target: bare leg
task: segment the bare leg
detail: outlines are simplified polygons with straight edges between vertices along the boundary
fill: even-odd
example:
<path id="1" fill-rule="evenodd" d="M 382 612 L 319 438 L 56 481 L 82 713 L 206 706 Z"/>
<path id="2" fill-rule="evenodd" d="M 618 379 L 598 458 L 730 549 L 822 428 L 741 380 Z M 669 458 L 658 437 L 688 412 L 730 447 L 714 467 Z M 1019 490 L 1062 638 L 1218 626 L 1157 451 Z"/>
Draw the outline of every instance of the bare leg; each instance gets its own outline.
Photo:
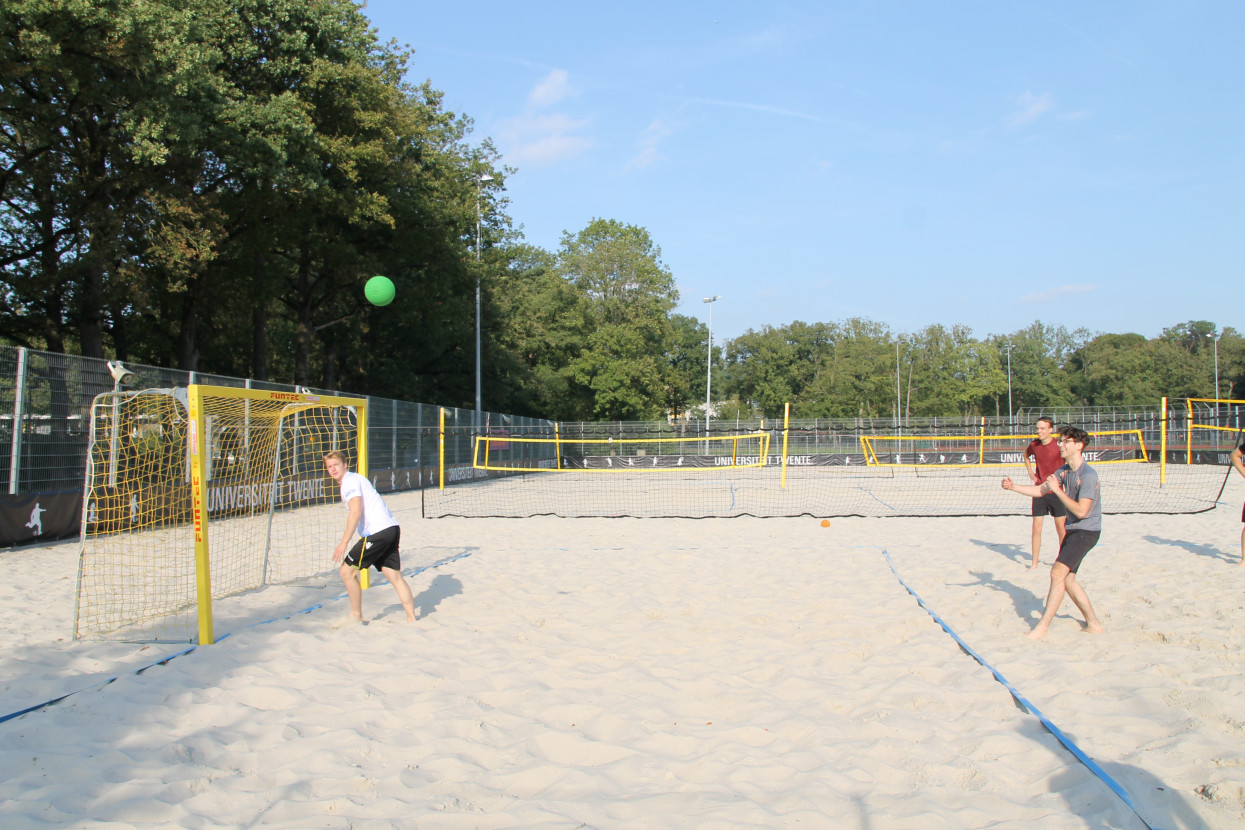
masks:
<path id="1" fill-rule="evenodd" d="M 393 568 L 383 567 L 382 571 L 388 580 L 393 586 L 405 611 L 408 622 L 415 622 L 416 618 L 413 601 L 413 595 L 401 572 Z"/>
<path id="2" fill-rule="evenodd" d="M 1093 610 L 1087 594 L 1076 580 L 1076 574 L 1069 572 L 1064 581 L 1067 594 L 1081 612 L 1086 621 L 1086 633 L 1102 633 L 1104 629 Z"/>
<path id="3" fill-rule="evenodd" d="M 1039 564 L 1039 557 L 1041 545 L 1043 524 L 1043 516 L 1033 516 L 1032 521 L 1031 548 L 1032 548 L 1032 562 L 1028 569 L 1029 571 L 1036 569 Z"/>
<path id="4" fill-rule="evenodd" d="M 362 590 L 358 578 L 358 570 L 343 562 L 340 568 L 339 573 L 346 588 L 351 608 L 350 615 L 351 619 L 362 622 Z"/>
<path id="5" fill-rule="evenodd" d="M 1066 536 L 1066 516 L 1062 517 L 1055 517 L 1054 520 L 1060 546 L 1062 544 Z"/>
<path id="6" fill-rule="evenodd" d="M 1039 639 L 1046 634 L 1053 619 L 1066 594 L 1065 579 L 1070 572 L 1066 565 L 1056 562 L 1052 567 L 1051 571 L 1050 586 L 1043 615 L 1038 624 L 1026 636 L 1030 639 Z"/>

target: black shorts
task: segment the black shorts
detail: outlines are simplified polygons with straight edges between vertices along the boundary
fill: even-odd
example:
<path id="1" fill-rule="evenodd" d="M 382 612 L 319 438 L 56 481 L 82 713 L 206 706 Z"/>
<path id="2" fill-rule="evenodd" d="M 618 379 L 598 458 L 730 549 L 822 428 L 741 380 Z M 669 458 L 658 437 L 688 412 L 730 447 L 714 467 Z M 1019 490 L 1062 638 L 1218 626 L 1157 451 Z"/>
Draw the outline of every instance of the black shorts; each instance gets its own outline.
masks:
<path id="1" fill-rule="evenodd" d="M 401 571 L 399 546 L 400 536 L 400 527 L 396 525 L 378 532 L 369 537 L 360 538 L 345 558 L 345 563 L 351 567 L 376 568 L 379 572 L 383 567 Z M 362 564 L 359 560 L 362 552 Z"/>
<path id="2" fill-rule="evenodd" d="M 1096 544 L 1100 536 L 1100 531 L 1091 531 L 1069 530 L 1066 535 L 1060 548 L 1056 562 L 1066 565 L 1072 573 L 1076 573 L 1085 556 Z"/>
<path id="3" fill-rule="evenodd" d="M 1066 517 L 1067 513 L 1065 506 L 1056 494 L 1050 493 L 1043 496 L 1037 497 L 1032 499 L 1031 515 L 1035 517 L 1050 515 L 1056 518 Z"/>

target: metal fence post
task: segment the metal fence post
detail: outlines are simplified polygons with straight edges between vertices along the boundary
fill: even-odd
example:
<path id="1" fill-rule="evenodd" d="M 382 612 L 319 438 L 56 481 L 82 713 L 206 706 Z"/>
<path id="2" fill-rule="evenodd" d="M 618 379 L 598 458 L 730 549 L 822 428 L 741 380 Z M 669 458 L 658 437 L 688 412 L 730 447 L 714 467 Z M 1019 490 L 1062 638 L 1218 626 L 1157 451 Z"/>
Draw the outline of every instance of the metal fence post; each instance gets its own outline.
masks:
<path id="1" fill-rule="evenodd" d="M 28 351 L 24 346 L 18 349 L 18 362 L 15 378 L 15 389 L 13 423 L 13 431 L 11 439 L 11 451 L 9 489 L 9 494 L 18 494 L 19 486 L 21 462 L 22 437 L 24 429 L 24 405 L 27 359 Z"/>

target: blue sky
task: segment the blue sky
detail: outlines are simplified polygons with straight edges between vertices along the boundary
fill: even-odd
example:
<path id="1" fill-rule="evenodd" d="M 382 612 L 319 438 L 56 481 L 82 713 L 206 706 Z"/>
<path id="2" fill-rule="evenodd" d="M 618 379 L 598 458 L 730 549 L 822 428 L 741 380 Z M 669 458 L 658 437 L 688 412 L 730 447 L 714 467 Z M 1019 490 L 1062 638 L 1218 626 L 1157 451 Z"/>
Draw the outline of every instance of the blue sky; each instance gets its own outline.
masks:
<path id="1" fill-rule="evenodd" d="M 850 0 L 818 3 L 412 3 L 407 0 L 370 0 L 364 9 L 380 36 L 414 48 L 409 78 L 444 91 L 446 108 L 474 119 L 473 140 L 491 137 L 516 172 L 507 181 L 511 215 L 530 243 L 554 251 L 564 231 L 578 232 L 597 216 L 642 226 L 650 232 L 680 288 L 680 312 L 706 320 L 705 296 L 722 295 L 712 311 L 715 340 L 770 325 L 869 317 L 902 334 L 936 323 L 969 325 L 977 337 L 1023 329 L 1034 321 L 1152 337 L 1168 326 L 1199 318 L 1245 330 L 1239 316 L 1245 229 L 1245 3 L 1230 1 L 1055 2 Z"/>

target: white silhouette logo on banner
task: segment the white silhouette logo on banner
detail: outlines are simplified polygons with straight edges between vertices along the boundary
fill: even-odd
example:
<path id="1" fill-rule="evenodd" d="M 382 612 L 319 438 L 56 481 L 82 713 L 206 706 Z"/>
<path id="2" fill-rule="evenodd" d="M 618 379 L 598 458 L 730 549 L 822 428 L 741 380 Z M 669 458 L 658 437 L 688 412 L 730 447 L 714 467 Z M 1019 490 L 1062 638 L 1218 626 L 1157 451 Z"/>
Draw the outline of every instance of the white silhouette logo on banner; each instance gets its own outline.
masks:
<path id="1" fill-rule="evenodd" d="M 43 531 L 41 517 L 42 513 L 47 512 L 46 509 L 42 508 L 37 501 L 31 513 L 30 521 L 25 526 L 32 529 L 35 536 L 42 535 Z"/>

